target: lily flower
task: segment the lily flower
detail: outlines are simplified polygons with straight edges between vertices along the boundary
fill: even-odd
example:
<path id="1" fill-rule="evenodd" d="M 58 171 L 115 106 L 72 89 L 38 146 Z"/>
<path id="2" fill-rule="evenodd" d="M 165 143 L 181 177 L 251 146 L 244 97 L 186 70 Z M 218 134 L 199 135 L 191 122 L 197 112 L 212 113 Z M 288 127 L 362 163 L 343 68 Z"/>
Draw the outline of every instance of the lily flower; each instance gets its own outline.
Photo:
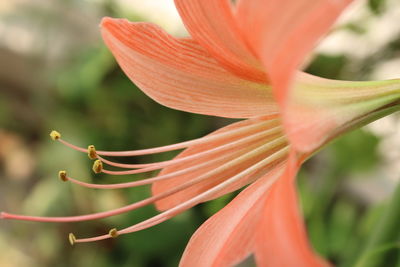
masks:
<path id="1" fill-rule="evenodd" d="M 113 175 L 127 175 L 162 169 L 156 177 L 126 183 L 105 185 L 86 183 L 70 177 L 62 170 L 58 176 L 63 180 L 91 188 L 106 189 L 122 188 L 151 184 L 153 195 L 147 199 L 113 210 L 87 215 L 67 217 L 40 217 L 1 213 L 1 218 L 48 222 L 68 222 L 98 219 L 130 211 L 154 203 L 161 212 L 156 216 L 123 229 L 113 229 L 101 236 L 85 238 L 70 237 L 71 243 L 96 241 L 142 230 L 163 222 L 204 201 L 208 201 L 247 186 L 237 197 L 203 224 L 192 236 L 180 262 L 180 266 L 232 266 L 254 253 L 258 266 L 325 266 L 329 264 L 315 253 L 309 243 L 299 207 L 295 185 L 296 173 L 303 162 L 335 137 L 400 109 L 400 80 L 358 82 L 331 80 L 310 75 L 301 71 L 306 58 L 323 35 L 327 33 L 335 20 L 352 0 L 175 0 L 176 6 L 190 35 L 186 38 L 175 38 L 154 24 L 128 21 L 124 19 L 104 18 L 101 25 L 103 39 L 128 77 L 152 99 L 168 107 L 189 112 L 231 118 L 244 119 L 216 131 L 202 138 L 166 146 L 141 150 L 123 151 L 97 151 L 92 145 L 87 149 L 73 145 L 62 139 L 60 133 L 52 132 L 51 137 L 72 148 L 89 154 L 89 158 L 96 159 L 92 170 Z M 167 161 L 143 164 L 121 164 L 111 158 L 159 153 L 179 149 L 186 149 L 175 158 Z M 117 171 L 108 170 L 106 165 L 122 168 Z"/>

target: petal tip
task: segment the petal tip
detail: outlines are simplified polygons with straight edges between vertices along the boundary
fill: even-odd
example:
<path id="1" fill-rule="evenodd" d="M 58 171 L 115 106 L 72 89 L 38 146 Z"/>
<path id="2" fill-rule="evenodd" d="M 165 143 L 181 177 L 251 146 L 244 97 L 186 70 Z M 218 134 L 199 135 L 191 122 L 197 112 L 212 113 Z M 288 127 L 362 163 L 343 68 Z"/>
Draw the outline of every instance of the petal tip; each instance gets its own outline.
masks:
<path id="1" fill-rule="evenodd" d="M 107 16 L 102 18 L 100 23 L 99 26 L 102 29 L 109 29 L 114 26 L 120 25 L 128 23 L 130 23 L 127 19 L 121 18 L 117 18 L 107 17 Z"/>
<path id="2" fill-rule="evenodd" d="M 101 20 L 100 24 L 99 25 L 100 28 L 106 28 L 108 24 L 112 23 L 114 19 L 110 17 L 103 17 Z"/>

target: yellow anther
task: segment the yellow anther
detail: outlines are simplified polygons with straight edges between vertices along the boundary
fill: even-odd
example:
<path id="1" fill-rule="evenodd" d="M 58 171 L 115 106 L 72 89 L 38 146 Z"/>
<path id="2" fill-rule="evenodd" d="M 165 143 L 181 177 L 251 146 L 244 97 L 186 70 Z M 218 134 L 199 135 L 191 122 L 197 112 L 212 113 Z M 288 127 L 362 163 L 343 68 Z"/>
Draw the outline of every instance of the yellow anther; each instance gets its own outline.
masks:
<path id="1" fill-rule="evenodd" d="M 70 233 L 69 236 L 69 241 L 71 245 L 74 245 L 76 241 L 76 238 L 74 234 L 72 233 Z"/>
<path id="2" fill-rule="evenodd" d="M 114 238 L 118 237 L 119 233 L 118 235 L 118 230 L 115 228 L 114 228 L 109 231 L 109 235 L 113 238 Z"/>
<path id="3" fill-rule="evenodd" d="M 65 182 L 68 181 L 67 175 L 66 171 L 62 170 L 63 171 L 59 171 L 58 175 L 60 179 L 61 180 Z"/>
<path id="4" fill-rule="evenodd" d="M 95 173 L 101 173 L 103 169 L 103 164 L 100 160 L 96 160 L 93 165 L 92 169 L 94 172 Z"/>
<path id="5" fill-rule="evenodd" d="M 54 130 L 52 132 L 51 130 L 50 136 L 52 140 L 57 140 L 61 138 L 61 134 L 58 132 Z"/>
<path id="6" fill-rule="evenodd" d="M 88 155 L 89 159 L 93 159 L 91 160 L 97 159 L 97 155 L 96 150 L 94 145 L 89 145 L 88 148 Z"/>

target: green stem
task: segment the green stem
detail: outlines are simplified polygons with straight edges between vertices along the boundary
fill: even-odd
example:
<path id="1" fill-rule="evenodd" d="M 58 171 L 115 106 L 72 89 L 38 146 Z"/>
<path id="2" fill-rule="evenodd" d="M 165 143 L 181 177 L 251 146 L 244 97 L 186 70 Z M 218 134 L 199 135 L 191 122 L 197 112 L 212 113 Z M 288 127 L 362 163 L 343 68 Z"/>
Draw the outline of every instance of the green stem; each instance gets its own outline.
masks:
<path id="1" fill-rule="evenodd" d="M 383 215 L 381 219 L 378 223 L 371 236 L 365 248 L 357 262 L 355 266 L 358 267 L 376 267 L 383 266 L 385 258 L 392 252 L 390 249 L 382 251 L 382 253 L 374 253 L 381 248 L 386 246 L 388 244 L 398 244 L 400 236 L 400 183 L 399 183 L 390 202 Z"/>

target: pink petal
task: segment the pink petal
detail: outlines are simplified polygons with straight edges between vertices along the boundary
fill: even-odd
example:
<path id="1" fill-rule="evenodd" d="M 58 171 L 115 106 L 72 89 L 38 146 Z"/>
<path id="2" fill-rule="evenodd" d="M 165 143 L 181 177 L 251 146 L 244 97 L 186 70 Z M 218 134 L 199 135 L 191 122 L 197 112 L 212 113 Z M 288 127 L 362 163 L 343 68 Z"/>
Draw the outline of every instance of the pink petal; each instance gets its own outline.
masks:
<path id="1" fill-rule="evenodd" d="M 131 23 L 123 19 L 104 18 L 102 22 L 102 31 L 103 39 L 114 55 L 127 76 L 147 94 L 156 101 L 166 106 L 185 111 L 203 114 L 237 118 L 253 117 L 278 112 L 272 97 L 271 89 L 267 85 L 247 81 L 233 75 L 221 67 L 202 47 L 192 40 L 188 39 L 177 39 L 169 35 L 156 26 L 148 23 Z"/>
<path id="2" fill-rule="evenodd" d="M 328 32 L 330 28 L 342 11 L 352 0 L 244 0 L 238 2 L 237 13 L 237 19 L 241 26 L 242 32 L 250 46 L 256 54 L 262 61 L 269 75 L 274 88 L 274 92 L 279 103 L 283 106 L 287 101 L 288 91 L 295 71 L 303 63 L 305 58 L 311 51 L 321 37 Z"/>
<path id="3" fill-rule="evenodd" d="M 202 46 L 228 70 L 240 77 L 254 81 L 266 81 L 267 77 L 258 59 L 256 59 L 247 46 L 242 35 L 239 30 L 232 12 L 231 0 L 175 0 L 175 4 L 186 27 L 194 39 Z"/>
<path id="4" fill-rule="evenodd" d="M 286 171 L 272 187 L 266 199 L 262 217 L 257 229 L 256 254 L 256 260 L 259 266 L 290 266 L 303 267 L 326 266 L 329 265 L 318 256 L 314 253 L 307 239 L 305 228 L 299 209 L 294 180 L 298 169 L 298 164 L 293 152 L 288 161 L 288 165 Z"/>
<path id="5" fill-rule="evenodd" d="M 225 207 L 205 222 L 195 233 L 190 240 L 187 246 L 180 263 L 180 267 L 191 267 L 216 266 L 220 267 L 227 266 L 232 266 L 240 262 L 252 253 L 254 249 L 255 237 L 254 229 L 256 229 L 260 216 L 262 213 L 267 191 L 276 178 L 282 173 L 283 167 L 273 172 L 254 183 L 244 190 L 232 201 Z"/>
<path id="6" fill-rule="evenodd" d="M 213 175 L 204 181 L 179 192 L 171 196 L 156 202 L 156 207 L 160 210 L 166 210 L 175 206 L 215 186 L 228 178 L 233 176 L 264 158 L 276 150 L 271 150 L 258 156 L 251 160 L 246 161 L 220 173 Z M 227 151 L 223 152 L 224 158 L 222 162 L 213 163 L 208 166 L 197 171 L 175 177 L 171 179 L 161 181 L 153 184 L 152 191 L 153 195 L 157 195 L 174 188 L 184 183 L 219 167 L 223 164 L 238 157 L 237 153 L 239 148 L 235 147 Z M 206 145 L 194 145 L 181 153 L 175 158 L 180 158 L 211 149 L 224 144 L 229 143 L 244 137 L 245 136 L 236 136 L 236 137 L 228 139 L 211 142 Z M 238 189 L 260 177 L 260 173 L 269 171 L 275 166 L 271 166 L 243 178 L 240 181 L 233 184 L 220 191 L 207 200 L 215 199 L 220 196 Z M 159 175 L 163 175 L 194 166 L 210 159 L 210 158 L 195 160 L 184 164 L 168 167 L 162 170 Z M 220 129 L 210 134 L 211 135 L 227 131 L 264 120 L 268 120 L 268 117 L 262 117 L 258 119 L 251 119 L 235 123 Z M 272 138 L 278 138 L 276 135 L 259 141 L 253 145 L 258 146 L 264 144 Z M 242 154 L 251 151 L 254 147 L 246 145 Z"/>

